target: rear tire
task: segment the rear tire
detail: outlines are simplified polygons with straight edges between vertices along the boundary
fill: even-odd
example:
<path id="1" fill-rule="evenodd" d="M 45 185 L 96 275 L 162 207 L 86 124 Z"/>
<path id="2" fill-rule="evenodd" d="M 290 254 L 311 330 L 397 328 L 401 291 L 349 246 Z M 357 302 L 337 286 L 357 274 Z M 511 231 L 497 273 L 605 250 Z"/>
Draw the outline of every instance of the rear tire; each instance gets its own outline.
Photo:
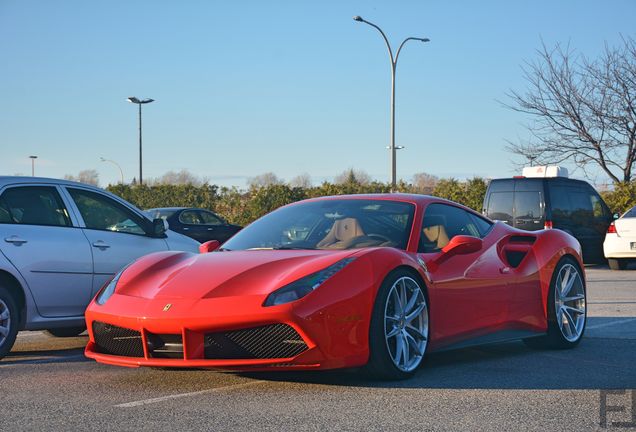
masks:
<path id="1" fill-rule="evenodd" d="M 376 379 L 393 380 L 405 379 L 412 376 L 420 365 L 424 357 L 427 345 L 429 332 L 429 321 L 427 300 L 423 290 L 422 283 L 409 272 L 399 269 L 390 273 L 383 282 L 376 297 L 371 319 L 369 338 L 369 348 L 370 354 L 369 361 L 365 368 L 367 374 Z"/>
<path id="2" fill-rule="evenodd" d="M 615 270 L 624 270 L 627 268 L 628 260 L 626 259 L 612 258 L 608 258 L 608 262 L 610 269 Z"/>
<path id="3" fill-rule="evenodd" d="M 74 337 L 78 336 L 86 330 L 86 326 L 75 326 L 77 327 L 72 327 L 54 328 L 46 330 L 46 331 L 50 336 L 64 338 Z"/>
<path id="4" fill-rule="evenodd" d="M 585 282 L 577 262 L 572 257 L 566 256 L 561 259 L 556 267 L 552 277 L 548 299 L 548 330 L 545 336 L 524 339 L 524 343 L 532 348 L 570 349 L 579 344 L 583 336 L 586 323 L 586 289 Z"/>
<path id="5" fill-rule="evenodd" d="M 11 293 L 7 289 L 0 285 L 0 360 L 9 353 L 15 342 L 18 332 L 19 320 L 17 304 Z"/>

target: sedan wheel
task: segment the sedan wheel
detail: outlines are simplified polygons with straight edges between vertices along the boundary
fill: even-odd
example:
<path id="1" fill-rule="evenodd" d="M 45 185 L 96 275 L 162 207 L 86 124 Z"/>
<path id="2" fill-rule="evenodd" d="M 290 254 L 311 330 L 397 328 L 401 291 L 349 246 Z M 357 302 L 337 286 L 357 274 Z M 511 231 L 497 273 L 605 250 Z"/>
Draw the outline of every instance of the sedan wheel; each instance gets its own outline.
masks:
<path id="1" fill-rule="evenodd" d="M 16 306 L 12 296 L 6 289 L 0 286 L 0 359 L 7 355 L 10 351 L 15 341 L 18 330 L 18 319 Z"/>
<path id="2" fill-rule="evenodd" d="M 419 282 L 408 271 L 398 270 L 387 276 L 380 289 L 376 299 L 372 317 L 369 341 L 370 358 L 366 368 L 368 372 L 376 378 L 387 379 L 402 379 L 410 377 L 422 362 L 426 350 L 429 333 L 429 321 L 427 300 Z"/>

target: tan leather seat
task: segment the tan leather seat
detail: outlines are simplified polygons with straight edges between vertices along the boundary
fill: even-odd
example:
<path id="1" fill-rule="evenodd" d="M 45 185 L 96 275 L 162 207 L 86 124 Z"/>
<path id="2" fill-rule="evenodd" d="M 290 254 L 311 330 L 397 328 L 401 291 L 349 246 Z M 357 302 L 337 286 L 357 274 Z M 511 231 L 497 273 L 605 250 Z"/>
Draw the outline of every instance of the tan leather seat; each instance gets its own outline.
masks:
<path id="1" fill-rule="evenodd" d="M 336 220 L 332 226 L 328 234 L 317 244 L 317 248 L 340 249 L 345 249 L 347 246 L 352 244 L 353 240 L 365 234 L 357 219 L 353 218 L 343 218 L 345 219 Z"/>
<path id="2" fill-rule="evenodd" d="M 434 225 L 423 228 L 423 234 L 427 240 L 435 245 L 437 249 L 441 249 L 449 243 L 449 239 L 446 231 L 443 225 Z"/>

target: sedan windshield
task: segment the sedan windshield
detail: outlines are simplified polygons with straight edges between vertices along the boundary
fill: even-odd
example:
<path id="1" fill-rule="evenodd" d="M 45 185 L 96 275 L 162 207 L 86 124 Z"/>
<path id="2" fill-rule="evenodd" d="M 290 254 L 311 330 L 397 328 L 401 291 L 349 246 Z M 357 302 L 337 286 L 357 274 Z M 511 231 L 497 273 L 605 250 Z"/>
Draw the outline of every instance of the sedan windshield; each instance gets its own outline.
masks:
<path id="1" fill-rule="evenodd" d="M 278 209 L 249 225 L 224 244 L 222 250 L 295 249 L 349 249 L 380 246 L 406 248 L 411 230 L 415 206 L 409 203 L 383 200 L 340 199 L 338 200 L 324 200 L 301 203 Z"/>

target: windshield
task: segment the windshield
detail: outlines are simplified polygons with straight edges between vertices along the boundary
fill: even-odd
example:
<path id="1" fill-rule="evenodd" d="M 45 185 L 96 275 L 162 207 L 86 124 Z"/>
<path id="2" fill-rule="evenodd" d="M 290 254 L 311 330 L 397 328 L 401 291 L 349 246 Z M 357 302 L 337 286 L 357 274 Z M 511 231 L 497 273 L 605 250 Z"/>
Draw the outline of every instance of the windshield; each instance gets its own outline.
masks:
<path id="1" fill-rule="evenodd" d="M 222 250 L 275 249 L 349 249 L 380 246 L 393 247 L 405 249 L 409 239 L 415 206 L 409 203 L 379 200 L 343 199 L 341 200 L 324 200 L 297 204 L 279 209 L 265 216 L 246 227 L 224 244 Z"/>
<path id="2" fill-rule="evenodd" d="M 173 215 L 176 211 L 177 210 L 165 210 L 153 209 L 149 209 L 144 212 L 149 216 L 151 220 L 160 218 L 162 219 L 166 219 Z"/>

